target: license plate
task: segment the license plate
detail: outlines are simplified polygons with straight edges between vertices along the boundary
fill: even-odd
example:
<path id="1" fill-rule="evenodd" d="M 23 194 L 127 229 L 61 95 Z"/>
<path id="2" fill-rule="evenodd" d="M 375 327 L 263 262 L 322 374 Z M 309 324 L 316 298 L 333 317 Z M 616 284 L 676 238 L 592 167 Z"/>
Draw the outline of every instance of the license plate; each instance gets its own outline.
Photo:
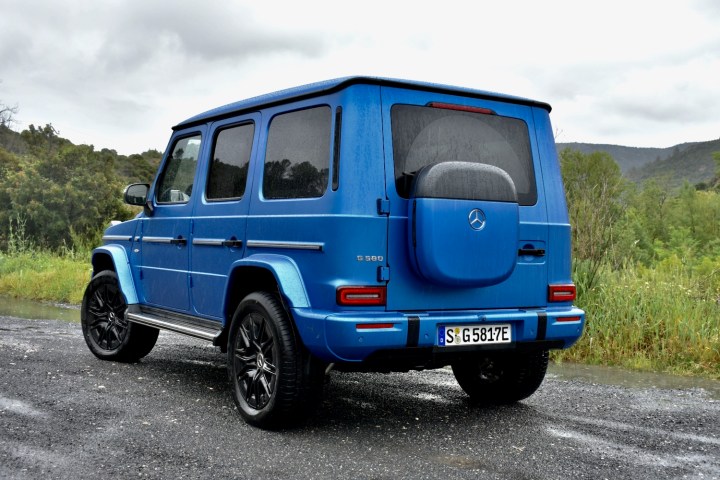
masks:
<path id="1" fill-rule="evenodd" d="M 475 345 L 512 343 L 511 328 L 511 324 L 493 324 L 491 325 L 459 325 L 455 326 L 451 325 L 438 327 L 438 346 L 445 347 Z"/>

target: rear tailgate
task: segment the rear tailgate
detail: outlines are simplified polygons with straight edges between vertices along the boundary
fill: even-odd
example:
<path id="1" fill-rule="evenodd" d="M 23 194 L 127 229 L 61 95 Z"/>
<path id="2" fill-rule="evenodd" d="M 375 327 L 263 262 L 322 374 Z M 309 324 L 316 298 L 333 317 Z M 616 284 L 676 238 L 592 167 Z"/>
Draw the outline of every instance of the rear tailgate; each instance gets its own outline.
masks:
<path id="1" fill-rule="evenodd" d="M 469 98 L 442 93 L 382 87 L 387 192 L 390 203 L 388 262 L 390 269 L 387 298 L 387 310 L 420 311 L 545 307 L 547 300 L 549 239 L 545 198 L 531 106 L 494 99 Z M 418 187 L 421 178 L 435 175 L 436 179 L 424 180 L 429 187 Z M 447 164 L 444 169 L 432 165 Z M 515 197 L 508 192 L 513 188 Z"/>

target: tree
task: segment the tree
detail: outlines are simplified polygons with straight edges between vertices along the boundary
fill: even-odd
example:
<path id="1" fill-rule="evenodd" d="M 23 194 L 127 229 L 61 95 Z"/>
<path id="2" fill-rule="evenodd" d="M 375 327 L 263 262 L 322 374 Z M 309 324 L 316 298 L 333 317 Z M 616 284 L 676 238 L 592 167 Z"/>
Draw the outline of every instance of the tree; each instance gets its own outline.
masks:
<path id="1" fill-rule="evenodd" d="M 716 166 L 715 169 L 715 173 L 714 177 L 715 177 L 710 185 L 714 185 L 716 189 L 720 187 L 720 152 L 714 152 L 712 155 Z"/>
<path id="2" fill-rule="evenodd" d="M 9 128 L 16 123 L 14 116 L 18 113 L 18 109 L 17 105 L 13 107 L 8 106 L 1 102 L 0 103 L 0 128 Z"/>
<path id="3" fill-rule="evenodd" d="M 584 263 L 587 268 L 583 270 L 579 284 L 587 288 L 592 288 L 599 268 L 606 256 L 613 242 L 613 235 L 616 224 L 623 214 L 622 196 L 627 186 L 622 177 L 620 167 L 607 152 L 596 152 L 587 154 L 571 149 L 565 149 L 560 154 L 562 172 L 571 223 L 573 227 L 572 233 L 574 257 Z"/>
<path id="4" fill-rule="evenodd" d="M 31 154 L 39 158 L 48 158 L 54 156 L 63 145 L 71 145 L 70 141 L 59 137 L 59 133 L 50 123 L 41 128 L 31 124 L 28 129 L 21 132 L 21 137 L 25 142 Z"/>
<path id="5" fill-rule="evenodd" d="M 5 200 L 4 206 L 9 208 L 0 211 L 0 231 L 7 232 L 14 218 L 23 218 L 25 231 L 38 245 L 55 249 L 64 246 L 74 246 L 79 242 L 89 245 L 98 243 L 100 234 L 112 219 L 125 220 L 131 214 L 121 201 L 121 185 L 114 171 L 112 156 L 102 152 L 95 152 L 92 146 L 64 144 L 53 139 L 54 145 L 62 144 L 54 154 L 41 157 L 27 157 L 16 171 L 10 171 L 0 182 L 0 197 Z"/>

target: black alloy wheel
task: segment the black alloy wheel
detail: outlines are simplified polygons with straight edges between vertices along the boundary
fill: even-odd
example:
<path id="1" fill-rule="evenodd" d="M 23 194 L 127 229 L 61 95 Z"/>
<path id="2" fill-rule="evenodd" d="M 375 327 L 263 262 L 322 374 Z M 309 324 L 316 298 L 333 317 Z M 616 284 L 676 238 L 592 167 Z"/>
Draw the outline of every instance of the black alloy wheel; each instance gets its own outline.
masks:
<path id="1" fill-rule="evenodd" d="M 276 390 L 278 370 L 277 365 L 278 357 L 277 348 L 273 332 L 265 317 L 256 312 L 251 312 L 241 320 L 234 350 L 234 370 L 236 374 L 240 394 L 250 408 L 257 410 L 261 410 L 267 406 Z"/>
<path id="2" fill-rule="evenodd" d="M 255 292 L 246 296 L 238 306 L 233 318 L 228 338 L 228 372 L 233 399 L 241 416 L 250 424 L 262 428 L 271 429 L 295 426 L 305 420 L 321 400 L 325 371 L 325 365 L 310 354 L 304 346 L 286 309 L 278 296 L 268 292 Z"/>
<path id="3" fill-rule="evenodd" d="M 136 361 L 145 356 L 151 351 L 157 341 L 159 330 L 154 328 L 129 322 L 125 317 L 127 305 L 115 272 L 107 270 L 99 273 L 92 278 L 85 292 L 81 310 L 81 324 L 84 337 L 89 348 L 94 355 L 102 359 L 129 362 Z"/>
<path id="4" fill-rule="evenodd" d="M 88 331 L 93 343 L 103 350 L 110 351 L 118 349 L 126 338 L 128 331 L 128 323 L 124 316 L 124 312 L 127 307 L 118 286 L 111 283 L 106 283 L 93 290 L 87 301 Z"/>

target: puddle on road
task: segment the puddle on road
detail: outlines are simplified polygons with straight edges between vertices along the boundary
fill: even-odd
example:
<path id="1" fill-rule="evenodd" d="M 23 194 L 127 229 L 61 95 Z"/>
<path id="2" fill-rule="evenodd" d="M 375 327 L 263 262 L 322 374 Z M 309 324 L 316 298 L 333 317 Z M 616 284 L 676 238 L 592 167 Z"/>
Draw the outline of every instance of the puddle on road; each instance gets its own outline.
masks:
<path id="1" fill-rule="evenodd" d="M 10 316 L 29 319 L 60 320 L 74 322 L 80 322 L 80 309 L 76 306 L 71 306 L 57 305 L 2 296 L 0 296 L 0 316 Z"/>
<path id="2" fill-rule="evenodd" d="M 566 380 L 578 380 L 589 383 L 596 383 L 610 385 L 616 385 L 631 388 L 650 388 L 687 390 L 701 388 L 708 392 L 711 399 L 720 400 L 720 381 L 695 377 L 685 377 L 660 373 L 631 371 L 616 367 L 574 364 L 570 363 L 555 364 L 551 363 L 548 369 L 548 376 Z"/>

